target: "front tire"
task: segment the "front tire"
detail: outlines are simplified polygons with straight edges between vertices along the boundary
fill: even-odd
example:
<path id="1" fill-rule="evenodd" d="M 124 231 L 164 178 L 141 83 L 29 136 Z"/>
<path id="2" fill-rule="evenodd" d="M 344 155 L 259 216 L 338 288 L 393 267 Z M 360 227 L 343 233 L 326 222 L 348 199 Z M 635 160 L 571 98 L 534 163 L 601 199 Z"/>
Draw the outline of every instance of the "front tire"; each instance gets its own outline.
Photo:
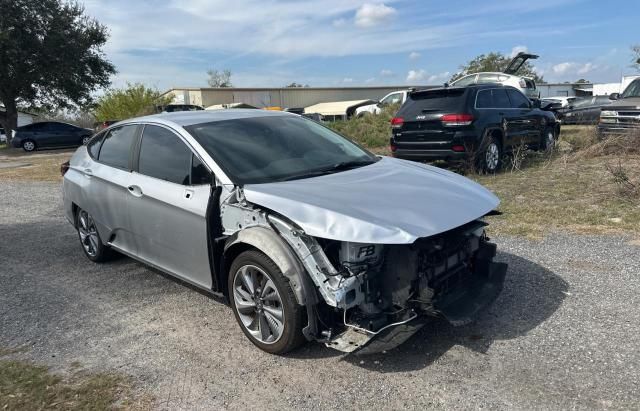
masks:
<path id="1" fill-rule="evenodd" d="M 297 304 L 294 294 L 287 280 L 274 262 L 261 252 L 254 250 L 242 252 L 234 261 L 231 266 L 228 278 L 228 287 L 230 304 L 236 318 L 243 332 L 252 343 L 262 350 L 272 354 L 283 354 L 292 350 L 304 342 L 304 337 L 302 333 L 304 308 Z"/>
<path id="2" fill-rule="evenodd" d="M 36 147 L 36 145 L 34 141 L 32 140 L 26 140 L 22 143 L 22 147 L 25 152 L 31 152 L 35 151 Z"/>
<path id="3" fill-rule="evenodd" d="M 91 136 L 84 136 L 83 138 L 82 136 L 81 144 L 83 145 L 87 145 L 91 138 Z"/>
<path id="4" fill-rule="evenodd" d="M 542 150 L 546 152 L 551 152 L 555 148 L 556 140 L 555 130 L 549 127 L 544 130 L 541 143 L 540 144 Z"/>
<path id="5" fill-rule="evenodd" d="M 108 261 L 113 255 L 113 251 L 102 243 L 95 222 L 90 214 L 85 210 L 78 208 L 76 216 L 76 225 L 81 245 L 86 256 L 92 261 L 98 263 Z"/>

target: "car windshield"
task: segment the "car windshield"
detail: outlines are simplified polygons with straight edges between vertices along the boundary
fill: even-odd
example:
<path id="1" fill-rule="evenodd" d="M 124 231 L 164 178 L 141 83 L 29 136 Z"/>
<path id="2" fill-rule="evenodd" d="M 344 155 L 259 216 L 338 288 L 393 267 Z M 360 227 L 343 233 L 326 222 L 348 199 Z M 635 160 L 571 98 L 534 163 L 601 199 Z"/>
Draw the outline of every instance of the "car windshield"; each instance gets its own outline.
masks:
<path id="1" fill-rule="evenodd" d="M 265 116 L 219 121 L 190 126 L 186 128 L 236 184 L 255 184 L 306 178 L 336 172 L 367 165 L 376 162 L 378 158 L 347 139 L 323 126 L 302 117 L 290 115 Z"/>
<path id="2" fill-rule="evenodd" d="M 640 97 L 640 81 L 636 80 L 631 83 L 625 90 L 620 97 L 623 98 Z"/>

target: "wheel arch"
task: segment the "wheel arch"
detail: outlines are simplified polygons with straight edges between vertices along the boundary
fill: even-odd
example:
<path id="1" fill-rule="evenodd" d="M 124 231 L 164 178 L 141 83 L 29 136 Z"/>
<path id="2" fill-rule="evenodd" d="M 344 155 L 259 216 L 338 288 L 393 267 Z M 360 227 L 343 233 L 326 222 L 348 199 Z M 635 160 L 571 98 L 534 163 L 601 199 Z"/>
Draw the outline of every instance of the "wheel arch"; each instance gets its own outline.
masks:
<path id="1" fill-rule="evenodd" d="M 223 253 L 223 266 L 218 275 L 218 282 L 221 286 L 221 290 L 227 298 L 229 297 L 227 287 L 222 285 L 227 284 L 227 279 L 230 274 L 229 270 L 234 259 L 243 252 L 249 250 L 256 250 L 263 253 L 275 263 L 283 274 L 288 280 L 296 298 L 297 303 L 301 305 L 306 305 L 308 298 L 305 292 L 305 279 L 301 277 L 306 275 L 304 268 L 286 242 L 274 231 L 265 227 L 251 227 L 237 232 L 228 239 L 225 245 Z"/>

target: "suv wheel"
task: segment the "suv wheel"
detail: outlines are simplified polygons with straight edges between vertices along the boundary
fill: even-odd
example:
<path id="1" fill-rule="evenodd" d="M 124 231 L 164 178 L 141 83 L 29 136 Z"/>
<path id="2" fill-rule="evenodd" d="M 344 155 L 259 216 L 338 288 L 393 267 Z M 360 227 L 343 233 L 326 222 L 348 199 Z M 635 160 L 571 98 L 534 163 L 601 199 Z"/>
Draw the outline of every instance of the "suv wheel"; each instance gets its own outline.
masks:
<path id="1" fill-rule="evenodd" d="M 31 140 L 25 140 L 22 144 L 22 146 L 23 150 L 27 152 L 31 152 L 35 150 L 36 148 L 35 142 Z"/>
<path id="2" fill-rule="evenodd" d="M 88 145 L 86 144 L 90 141 L 91 137 L 92 136 L 84 136 L 81 141 L 82 145 Z"/>
<path id="3" fill-rule="evenodd" d="M 556 138 L 554 130 L 551 128 L 547 128 L 543 133 L 541 145 L 542 150 L 549 152 L 553 150 L 555 146 L 556 142 Z"/>
<path id="4" fill-rule="evenodd" d="M 305 340 L 302 333 L 303 319 L 303 307 L 297 304 L 294 294 L 286 279 L 274 262 L 261 252 L 251 250 L 241 253 L 232 263 L 228 279 L 229 297 L 234 314 L 242 330 L 254 345 L 269 353 L 276 354 L 283 354 L 299 346 Z"/>
<path id="5" fill-rule="evenodd" d="M 502 152 L 501 145 L 495 137 L 491 137 L 488 142 L 484 147 L 480 154 L 481 169 L 485 172 L 490 173 L 494 173 L 498 171 L 501 167 L 502 157 Z"/>

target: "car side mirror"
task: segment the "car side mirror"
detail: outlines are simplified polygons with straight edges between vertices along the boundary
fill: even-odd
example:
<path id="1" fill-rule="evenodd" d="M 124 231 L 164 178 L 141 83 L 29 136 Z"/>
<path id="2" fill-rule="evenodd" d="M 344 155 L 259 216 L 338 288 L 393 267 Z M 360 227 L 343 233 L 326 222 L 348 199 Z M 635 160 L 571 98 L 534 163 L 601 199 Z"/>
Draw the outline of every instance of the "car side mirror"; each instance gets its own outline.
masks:
<path id="1" fill-rule="evenodd" d="M 541 108 L 541 101 L 538 99 L 533 99 L 532 102 L 531 106 L 534 108 Z"/>
<path id="2" fill-rule="evenodd" d="M 612 100 L 618 100 L 620 98 L 620 94 L 618 93 L 612 93 L 609 95 L 609 99 Z"/>

